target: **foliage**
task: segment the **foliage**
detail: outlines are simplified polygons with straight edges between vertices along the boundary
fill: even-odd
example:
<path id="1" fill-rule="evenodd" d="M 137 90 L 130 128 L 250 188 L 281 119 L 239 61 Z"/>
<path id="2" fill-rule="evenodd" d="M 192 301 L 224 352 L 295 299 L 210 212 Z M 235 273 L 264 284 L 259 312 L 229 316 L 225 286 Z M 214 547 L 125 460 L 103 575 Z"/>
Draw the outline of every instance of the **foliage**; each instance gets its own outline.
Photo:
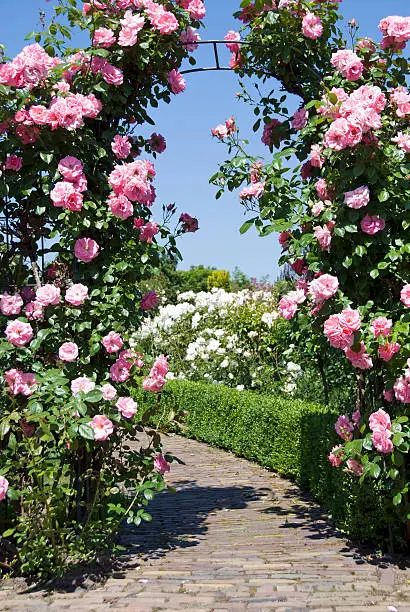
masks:
<path id="1" fill-rule="evenodd" d="M 246 151 L 247 141 L 240 141 L 237 125 L 218 139 L 227 142 L 230 158 L 211 179 L 219 187 L 217 194 L 246 185 L 240 193 L 241 202 L 252 215 L 241 227 L 243 233 L 254 224 L 262 236 L 277 231 L 282 249 L 281 263 L 288 263 L 297 276 L 296 289 L 282 297 L 278 310 L 287 320 L 295 317 L 301 328 L 301 340 L 309 337 L 312 354 L 323 355 L 323 343 L 328 343 L 344 356 L 357 381 L 356 392 L 336 426 L 345 444 L 330 456 L 336 468 L 345 465 L 361 479 L 373 478 L 386 493 L 385 522 L 410 520 L 408 501 L 408 452 L 410 445 L 407 406 L 410 402 L 410 345 L 408 341 L 410 303 L 408 221 L 410 136 L 408 130 L 410 95 L 407 87 L 409 64 L 405 49 L 410 36 L 410 17 L 388 16 L 379 23 L 382 42 L 359 38 L 356 23 L 349 23 L 350 48 L 338 26 L 338 3 L 291 0 L 263 3 L 244 0 L 237 15 L 243 24 L 241 34 L 249 45 L 238 44 L 232 60 L 239 75 L 259 78 L 254 96 L 244 89 L 241 98 L 252 107 L 256 120 L 253 131 L 263 130 L 262 141 L 270 151 L 264 164 Z"/>
<path id="2" fill-rule="evenodd" d="M 325 505 L 330 515 L 342 531 L 356 538 L 381 542 L 387 531 L 383 518 L 383 494 L 373 480 L 363 487 L 359 486 L 355 477 L 345 471 L 336 471 L 331 467 L 327 457 L 329 447 L 335 443 L 337 438 L 333 426 L 336 413 L 323 406 L 296 399 L 231 389 L 224 386 L 184 381 L 170 381 L 161 396 L 160 409 L 155 410 L 155 424 L 162 429 L 175 429 L 180 433 L 231 451 L 240 456 L 257 462 L 264 466 L 296 481 L 304 490 L 312 492 L 317 500 Z M 154 399 L 147 397 L 145 401 L 152 407 Z"/>
<path id="3" fill-rule="evenodd" d="M 182 6 L 161 2 L 129 12 L 102 2 L 85 3 L 82 11 L 75 0 L 59 0 L 51 24 L 27 37 L 36 42 L 26 47 L 17 59 L 0 65 L 0 151 L 2 174 L 0 188 L 2 214 L 7 213 L 7 247 L 1 254 L 3 294 L 0 304 L 0 323 L 7 336 L 0 342 L 0 369 L 2 377 L 0 431 L 0 493 L 4 541 L 10 569 L 43 576 L 62 572 L 67 565 L 88 560 L 111 545 L 123 519 L 138 525 L 143 520 L 151 520 L 145 506 L 164 485 L 162 463 L 155 458 L 161 450 L 159 436 L 150 430 L 144 436 L 146 418 L 134 401 L 136 389 L 142 383 L 147 393 L 160 390 L 165 382 L 166 360 L 160 357 L 147 376 L 142 357 L 127 348 L 130 329 L 139 327 L 147 309 L 156 304 L 156 294 L 142 291 L 142 282 L 154 274 L 161 258 L 179 259 L 176 237 L 197 227 L 197 222 L 184 212 L 173 232 L 167 227 L 176 208 L 163 206 L 163 221 L 152 221 L 150 207 L 155 199 L 153 161 L 137 158 L 142 150 L 155 157 L 164 147 L 160 137 L 145 139 L 134 128 L 152 121 L 148 113 L 162 101 L 168 103 L 176 90 L 172 76 L 181 85 L 177 70 L 189 52 L 180 42 L 181 33 L 200 23 Z M 90 47 L 80 50 L 67 47 L 74 27 L 87 33 L 91 40 Z M 48 262 L 48 270 L 41 271 L 41 260 Z M 134 492 L 130 500 L 126 493 L 131 487 Z"/>
<path id="4" fill-rule="evenodd" d="M 207 285 L 208 291 L 214 288 L 222 288 L 229 292 L 231 287 L 230 282 L 230 275 L 228 271 L 222 270 L 215 270 L 210 273 L 207 280 Z"/>

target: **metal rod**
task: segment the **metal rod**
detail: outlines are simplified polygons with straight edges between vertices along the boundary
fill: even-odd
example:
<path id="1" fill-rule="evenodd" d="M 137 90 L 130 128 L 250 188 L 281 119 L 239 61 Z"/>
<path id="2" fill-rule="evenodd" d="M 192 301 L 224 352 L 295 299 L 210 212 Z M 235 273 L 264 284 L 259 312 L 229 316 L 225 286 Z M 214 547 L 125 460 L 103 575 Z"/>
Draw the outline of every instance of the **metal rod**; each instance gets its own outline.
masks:
<path id="1" fill-rule="evenodd" d="M 180 72 L 180 74 L 185 74 L 198 72 L 213 71 L 231 71 L 232 73 L 232 69 L 228 67 L 208 67 L 206 68 L 200 68 L 190 69 L 183 71 Z"/>
<path id="2" fill-rule="evenodd" d="M 219 61 L 218 50 L 217 43 L 213 43 L 214 53 L 216 64 L 217 69 L 221 68 L 220 67 Z"/>

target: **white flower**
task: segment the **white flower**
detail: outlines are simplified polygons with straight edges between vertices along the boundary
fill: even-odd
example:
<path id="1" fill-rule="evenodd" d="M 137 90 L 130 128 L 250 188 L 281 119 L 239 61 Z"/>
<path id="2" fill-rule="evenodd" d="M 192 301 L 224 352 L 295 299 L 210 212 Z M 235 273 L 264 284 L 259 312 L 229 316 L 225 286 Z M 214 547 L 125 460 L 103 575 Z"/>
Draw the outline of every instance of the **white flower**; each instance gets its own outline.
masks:
<path id="1" fill-rule="evenodd" d="M 223 368 L 227 368 L 229 365 L 229 360 L 227 359 L 225 359 L 221 362 L 220 367 Z"/>
<path id="2" fill-rule="evenodd" d="M 250 339 L 254 338 L 258 336 L 258 333 L 255 331 L 252 330 L 247 333 L 249 334 L 247 334 Z"/>
<path id="3" fill-rule="evenodd" d="M 245 387 L 243 386 L 245 385 L 237 385 L 236 388 L 238 391 L 243 391 Z"/>

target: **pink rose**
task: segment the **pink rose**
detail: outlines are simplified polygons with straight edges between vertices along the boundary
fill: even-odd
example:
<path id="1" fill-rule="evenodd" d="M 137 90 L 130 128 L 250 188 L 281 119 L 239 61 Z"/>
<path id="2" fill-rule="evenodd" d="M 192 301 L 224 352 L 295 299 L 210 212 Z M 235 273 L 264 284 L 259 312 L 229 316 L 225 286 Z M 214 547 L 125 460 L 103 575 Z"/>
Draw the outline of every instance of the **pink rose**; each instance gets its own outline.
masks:
<path id="1" fill-rule="evenodd" d="M 304 36 L 311 39 L 316 39 L 322 36 L 323 31 L 323 27 L 320 18 L 313 13 L 309 12 L 303 17 L 302 24 L 302 31 Z"/>
<path id="2" fill-rule="evenodd" d="M 161 391 L 164 386 L 166 382 L 165 378 L 158 376 L 159 377 L 151 378 L 153 377 L 148 377 L 143 380 L 142 386 L 144 390 L 150 391 L 156 393 Z"/>
<path id="3" fill-rule="evenodd" d="M 396 137 L 392 138 L 392 141 L 396 143 L 399 148 L 403 149 L 406 153 L 410 152 L 410 134 L 404 133 L 401 131 L 398 133 Z"/>
<path id="4" fill-rule="evenodd" d="M 350 208 L 355 209 L 359 209 L 365 206 L 369 203 L 370 199 L 370 192 L 368 186 L 362 186 L 352 191 L 345 192 L 344 197 L 344 203 Z"/>
<path id="5" fill-rule="evenodd" d="M 390 438 L 392 433 L 389 430 L 376 428 L 373 432 L 371 437 L 374 447 L 380 452 L 386 454 L 392 452 L 394 447 L 392 442 Z"/>
<path id="6" fill-rule="evenodd" d="M 111 401 L 116 398 L 117 394 L 115 387 L 108 383 L 106 383 L 100 387 L 103 394 L 103 398 L 108 401 Z"/>
<path id="7" fill-rule="evenodd" d="M 397 400 L 401 402 L 406 404 L 410 403 L 410 385 L 404 377 L 402 377 L 395 381 L 393 387 L 395 396 Z"/>
<path id="8" fill-rule="evenodd" d="M 94 33 L 93 44 L 94 46 L 98 46 L 102 47 L 107 48 L 113 45 L 116 41 L 114 33 L 111 29 L 103 27 L 99 27 L 101 28 L 96 29 Z"/>
<path id="9" fill-rule="evenodd" d="M 143 310 L 148 310 L 157 306 L 158 302 L 158 297 L 156 293 L 157 292 L 151 291 L 145 294 L 140 302 L 140 308 Z"/>
<path id="10" fill-rule="evenodd" d="M 372 216 L 366 215 L 361 221 L 361 228 L 363 232 L 370 235 L 374 235 L 385 228 L 385 220 L 377 216 Z"/>
<path id="11" fill-rule="evenodd" d="M 20 347 L 26 345 L 33 337 L 33 330 L 30 324 L 22 322 L 18 320 L 8 321 L 5 334 L 9 342 L 16 346 Z"/>
<path id="12" fill-rule="evenodd" d="M 71 381 L 71 389 L 73 396 L 80 392 L 87 393 L 95 389 L 95 384 L 92 380 L 87 377 L 79 377 Z"/>
<path id="13" fill-rule="evenodd" d="M 318 240 L 320 249 L 322 250 L 329 251 L 330 249 L 332 237 L 330 232 L 327 226 L 316 226 L 313 233 L 316 239 Z"/>
<path id="14" fill-rule="evenodd" d="M 337 277 L 328 274 L 324 274 L 315 279 L 311 282 L 309 286 L 309 292 L 312 296 L 313 302 L 319 303 L 331 298 L 337 291 L 339 287 L 339 282 Z"/>
<path id="15" fill-rule="evenodd" d="M 361 463 L 353 459 L 348 459 L 346 463 L 347 467 L 346 471 L 355 475 L 359 477 L 363 474 L 364 467 Z"/>
<path id="16" fill-rule="evenodd" d="M 102 339 L 102 343 L 107 352 L 111 354 L 116 352 L 120 350 L 123 346 L 123 342 L 120 334 L 112 331 Z"/>
<path id="17" fill-rule="evenodd" d="M 296 302 L 291 300 L 288 296 L 284 295 L 280 300 L 278 310 L 281 317 L 287 320 L 292 319 L 298 310 L 298 306 Z"/>
<path id="18" fill-rule="evenodd" d="M 78 212 L 82 209 L 83 201 L 83 196 L 77 191 L 72 183 L 67 181 L 61 181 L 56 184 L 54 188 L 50 193 L 50 197 L 55 207 L 61 207 L 67 210 Z"/>
<path id="19" fill-rule="evenodd" d="M 239 53 L 240 49 L 240 44 L 238 44 L 241 39 L 240 33 L 232 30 L 229 30 L 223 39 L 227 41 L 226 46 L 231 53 L 235 53 L 235 54 Z"/>
<path id="20" fill-rule="evenodd" d="M 89 238 L 80 238 L 75 242 L 74 251 L 75 256 L 83 262 L 88 263 L 98 255 L 99 245 L 93 239 Z"/>
<path id="21" fill-rule="evenodd" d="M 315 203 L 312 208 L 312 214 L 314 217 L 318 217 L 325 209 L 325 204 L 324 206 L 323 202 L 318 202 L 320 203 Z"/>
<path id="22" fill-rule="evenodd" d="M 7 156 L 6 161 L 3 167 L 5 171 L 9 170 L 14 171 L 19 171 L 22 167 L 22 158 L 15 155 L 11 155 Z"/>
<path id="23" fill-rule="evenodd" d="M 130 374 L 130 370 L 133 365 L 125 360 L 121 359 L 117 359 L 117 360 L 110 368 L 110 375 L 111 379 L 115 382 L 125 382 L 129 378 Z"/>
<path id="24" fill-rule="evenodd" d="M 182 224 L 182 231 L 185 233 L 193 233 L 197 231 L 198 229 L 198 219 L 192 217 L 187 213 L 183 213 L 182 215 L 181 213 L 179 220 Z"/>
<path id="25" fill-rule="evenodd" d="M 36 294 L 36 302 L 40 304 L 41 306 L 45 307 L 51 305 L 57 305 L 60 300 L 60 289 L 54 285 L 50 284 L 47 284 L 37 289 Z"/>
<path id="26" fill-rule="evenodd" d="M 394 394 L 393 390 L 386 390 L 386 388 L 383 392 L 383 397 L 386 402 L 390 403 L 392 402 L 394 398 Z"/>
<path id="27" fill-rule="evenodd" d="M 60 346 L 58 354 L 60 359 L 67 362 L 71 362 L 75 361 L 78 356 L 79 352 L 78 351 L 78 347 L 75 343 L 71 342 L 66 342 Z"/>
<path id="28" fill-rule="evenodd" d="M 106 62 L 103 66 L 101 72 L 103 79 L 109 84 L 113 85 L 118 86 L 123 84 L 123 73 L 121 69 L 117 68 Z"/>
<path id="29" fill-rule="evenodd" d="M 66 181 L 73 183 L 80 179 L 83 173 L 83 166 L 82 162 L 73 156 L 66 156 L 60 160 L 58 165 L 58 169 Z"/>
<path id="30" fill-rule="evenodd" d="M 342 444 L 337 446 L 333 447 L 328 457 L 329 460 L 333 467 L 339 467 L 342 461 L 343 457 L 343 448 Z"/>
<path id="31" fill-rule="evenodd" d="M 387 362 L 391 360 L 394 355 L 400 351 L 401 346 L 400 344 L 396 342 L 392 343 L 386 342 L 386 344 L 382 345 L 380 345 L 378 350 L 380 358 Z"/>
<path id="32" fill-rule="evenodd" d="M 130 397 L 120 397 L 115 405 L 118 409 L 121 414 L 124 418 L 132 418 L 137 411 L 137 403 Z"/>
<path id="33" fill-rule="evenodd" d="M 149 376 L 152 378 L 156 378 L 160 377 L 164 378 L 169 371 L 167 357 L 162 354 L 156 360 L 150 372 Z"/>
<path id="34" fill-rule="evenodd" d="M 128 136 L 124 136 L 117 134 L 114 138 L 111 144 L 112 151 L 113 151 L 117 159 L 126 159 L 130 155 L 131 151 L 131 143 Z"/>
<path id="35" fill-rule="evenodd" d="M 170 466 L 168 462 L 165 459 L 161 453 L 154 458 L 154 470 L 163 475 L 167 472 L 170 471 Z"/>
<path id="36" fill-rule="evenodd" d="M 8 391 L 14 395 L 21 394 L 26 397 L 30 396 L 34 393 L 36 386 L 36 382 L 34 373 L 25 373 L 19 370 L 15 369 L 10 369 L 4 373 L 4 377 L 6 382 L 9 386 Z"/>
<path id="37" fill-rule="evenodd" d="M 84 301 L 88 298 L 88 287 L 80 283 L 71 286 L 66 292 L 65 301 L 74 306 L 78 306 L 82 305 Z"/>
<path id="38" fill-rule="evenodd" d="M 407 284 L 403 286 L 403 287 L 400 294 L 400 299 L 402 302 L 406 307 L 410 307 L 410 284 Z"/>
<path id="39" fill-rule="evenodd" d="M 2 314 L 7 316 L 14 315 L 18 315 L 20 312 L 23 305 L 23 300 L 19 293 L 11 295 L 4 293 L 0 301 L 0 310 Z"/>
<path id="40" fill-rule="evenodd" d="M 245 188 L 240 192 L 239 196 L 241 199 L 260 198 L 263 194 L 265 190 L 265 182 L 252 182 L 251 185 Z"/>
<path id="41" fill-rule="evenodd" d="M 195 51 L 198 47 L 198 43 L 201 39 L 195 28 L 189 26 L 186 30 L 181 33 L 180 40 L 184 45 L 187 51 L 191 52 Z"/>
<path id="42" fill-rule="evenodd" d="M 25 312 L 26 317 L 30 320 L 42 320 L 43 318 L 44 313 L 44 309 L 42 305 L 36 301 L 31 301 L 26 305 Z"/>
<path id="43" fill-rule="evenodd" d="M 132 216 L 134 211 L 133 206 L 129 199 L 124 195 L 109 195 L 109 203 L 110 209 L 113 215 L 124 220 Z"/>
<path id="44" fill-rule="evenodd" d="M 355 351 L 348 347 L 344 349 L 346 356 L 351 362 L 353 367 L 358 368 L 363 370 L 372 368 L 373 364 L 372 360 L 369 354 L 366 353 L 366 349 L 365 344 L 361 341 L 359 351 Z"/>
<path id="45" fill-rule="evenodd" d="M 88 424 L 94 431 L 95 440 L 99 441 L 103 441 L 107 440 L 114 430 L 113 424 L 108 418 L 103 415 L 96 415 Z"/>
<path id="46" fill-rule="evenodd" d="M 153 2 L 151 3 L 146 3 L 145 10 L 149 18 L 153 28 L 158 30 L 162 34 L 171 34 L 178 29 L 179 26 L 178 21 L 173 13 L 167 10 L 162 6 Z"/>
<path id="47" fill-rule="evenodd" d="M 343 439 L 348 441 L 352 440 L 353 436 L 354 424 L 350 420 L 347 414 L 339 416 L 335 424 L 335 429 L 337 434 Z"/>
<path id="48" fill-rule="evenodd" d="M 0 501 L 4 500 L 6 496 L 8 490 L 9 484 L 8 480 L 5 477 L 1 476 L 0 477 Z"/>
<path id="49" fill-rule="evenodd" d="M 180 73 L 175 69 L 173 69 L 168 73 L 167 78 L 169 84 L 172 92 L 176 94 L 182 93 L 186 87 L 186 83 L 184 79 Z"/>
<path id="50" fill-rule="evenodd" d="M 382 409 L 380 409 L 376 412 L 372 413 L 369 417 L 369 426 L 372 431 L 379 429 L 391 429 L 391 421 L 390 417 L 388 413 Z"/>
<path id="51" fill-rule="evenodd" d="M 371 326 L 371 330 L 375 338 L 376 338 L 382 335 L 386 337 L 390 335 L 392 324 L 392 320 L 387 318 L 383 316 L 380 316 L 372 321 Z"/>

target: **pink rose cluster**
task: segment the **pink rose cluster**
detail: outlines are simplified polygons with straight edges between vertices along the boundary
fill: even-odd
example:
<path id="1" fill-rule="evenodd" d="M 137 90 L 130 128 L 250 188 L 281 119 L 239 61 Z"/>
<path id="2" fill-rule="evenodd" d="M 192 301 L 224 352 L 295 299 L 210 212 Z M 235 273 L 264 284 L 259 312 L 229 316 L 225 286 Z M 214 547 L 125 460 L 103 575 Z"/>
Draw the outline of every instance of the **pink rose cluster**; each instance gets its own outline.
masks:
<path id="1" fill-rule="evenodd" d="M 360 341 L 360 347 L 358 351 L 353 350 L 350 346 L 344 349 L 347 357 L 351 363 L 353 367 L 364 370 L 366 369 L 370 369 L 373 367 L 373 363 L 371 357 L 366 351 L 366 347 L 364 343 Z"/>
<path id="2" fill-rule="evenodd" d="M 201 0 L 178 0 L 178 2 L 189 14 L 193 19 L 197 20 L 201 20 L 205 17 L 206 11 L 204 4 Z"/>
<path id="3" fill-rule="evenodd" d="M 380 21 L 379 26 L 378 26 L 383 35 L 381 46 L 382 49 L 392 48 L 395 52 L 405 48 L 407 40 L 410 40 L 410 17 L 392 16 L 388 16 Z"/>
<path id="4" fill-rule="evenodd" d="M 364 65 L 358 55 L 354 51 L 347 49 L 342 49 L 332 54 L 331 62 L 338 72 L 340 72 L 344 78 L 350 81 L 357 81 L 362 75 L 364 69 Z"/>
<path id="5" fill-rule="evenodd" d="M 304 290 L 295 290 L 297 291 L 292 291 L 283 296 L 279 302 L 279 306 L 278 308 L 280 316 L 287 320 L 292 319 L 296 313 L 298 309 L 298 305 L 306 301 L 306 296 Z"/>
<path id="6" fill-rule="evenodd" d="M 138 34 L 142 29 L 145 23 L 145 18 L 140 15 L 133 14 L 131 10 L 125 11 L 124 17 L 120 20 L 121 26 L 122 26 L 118 36 L 118 45 L 125 47 L 130 47 L 135 45 L 138 38 Z"/>
<path id="7" fill-rule="evenodd" d="M 313 301 L 317 304 L 322 303 L 335 295 L 339 287 L 339 283 L 338 278 L 329 274 L 323 274 L 317 278 L 312 281 L 309 286 L 309 292 L 311 295 Z"/>
<path id="8" fill-rule="evenodd" d="M 371 436 L 374 447 L 380 452 L 384 454 L 392 452 L 394 447 L 391 439 L 392 435 L 391 428 L 391 420 L 389 414 L 382 409 L 379 409 L 378 411 L 371 414 L 369 418 L 369 426 L 372 432 L 372 436 Z"/>
<path id="9" fill-rule="evenodd" d="M 155 235 L 159 233 L 159 226 L 157 222 L 148 221 L 146 224 L 143 218 L 134 218 L 133 222 L 134 228 L 139 230 L 139 238 L 142 242 L 146 242 L 149 244 L 151 244 Z"/>
<path id="10" fill-rule="evenodd" d="M 156 360 L 150 372 L 148 377 L 144 379 L 142 385 L 143 389 L 149 391 L 153 392 L 157 392 L 161 391 L 164 386 L 166 381 L 165 377 L 168 372 L 168 363 L 167 359 L 164 355 L 160 355 Z"/>
<path id="11" fill-rule="evenodd" d="M 101 74 L 102 77 L 105 82 L 110 85 L 119 86 L 123 84 L 123 73 L 121 69 L 112 65 L 106 60 L 99 57 L 93 57 L 91 61 L 91 72 L 95 75 Z"/>
<path id="12" fill-rule="evenodd" d="M 116 361 L 110 368 L 110 375 L 111 379 L 115 382 L 125 382 L 130 376 L 130 372 L 133 366 L 140 368 L 143 366 L 142 354 L 136 355 L 134 351 L 128 349 L 121 351 L 118 359 Z M 104 399 L 109 399 L 108 397 Z"/>
<path id="13" fill-rule="evenodd" d="M 240 199 L 250 199 L 254 198 L 258 199 L 264 194 L 265 190 L 265 182 L 252 182 L 251 185 L 245 188 L 241 191 L 239 195 Z"/>
<path id="14" fill-rule="evenodd" d="M 405 151 L 406 153 L 410 153 L 410 134 L 399 131 L 397 135 L 398 136 L 392 137 L 392 141 L 396 143 L 398 147 Z M 409 97 L 409 103 L 410 101 L 410 95 Z"/>
<path id="15" fill-rule="evenodd" d="M 33 394 L 35 390 L 36 385 L 35 374 L 31 373 L 25 373 L 17 369 L 10 369 L 4 373 L 4 377 L 6 382 L 9 386 L 8 392 L 14 395 L 21 394 L 27 397 Z"/>
<path id="16" fill-rule="evenodd" d="M 361 319 L 358 311 L 350 308 L 346 308 L 341 313 L 332 315 L 324 322 L 324 332 L 327 337 L 330 344 L 333 348 L 347 349 L 354 343 L 354 333 L 360 329 L 361 325 Z"/>
<path id="17" fill-rule="evenodd" d="M 211 130 L 212 135 L 221 140 L 230 135 L 236 132 L 237 128 L 233 117 L 231 117 L 225 121 L 225 124 L 218 124 L 215 128 Z"/>
<path id="18" fill-rule="evenodd" d="M 62 61 L 58 58 L 51 58 L 39 44 L 32 44 L 24 47 L 22 51 L 14 58 L 12 62 L 0 64 L 0 84 L 11 87 L 32 89 L 38 85 L 48 77 L 50 70 Z"/>
<path id="19" fill-rule="evenodd" d="M 332 104 L 325 99 L 324 105 L 319 109 L 320 113 L 334 120 L 324 137 L 324 143 L 326 147 L 338 151 L 349 147 L 351 148 L 363 141 L 373 143 L 375 138 L 371 131 L 381 129 L 381 114 L 386 105 L 386 96 L 378 86 L 363 85 L 349 95 L 341 88 L 335 89 L 330 92 L 337 96 L 338 104 Z"/>
<path id="20" fill-rule="evenodd" d="M 151 182 L 155 175 L 155 170 L 153 164 L 147 160 L 136 160 L 136 161 L 116 166 L 109 176 L 108 181 L 118 199 L 124 197 L 130 201 L 151 206 L 155 200 L 156 195 L 155 190 Z M 110 204 L 112 210 L 116 205 L 115 200 L 111 199 Z M 120 201 L 117 205 L 121 206 Z"/>
<path id="21" fill-rule="evenodd" d="M 162 34 L 171 34 L 177 30 L 179 26 L 178 21 L 173 13 L 169 11 L 163 6 L 151 0 L 145 0 L 144 4 L 144 8 L 153 28 L 157 30 Z"/>
<path id="22" fill-rule="evenodd" d="M 333 467 L 339 467 L 343 459 L 343 446 L 341 445 L 336 445 L 338 446 L 333 447 L 328 457 L 328 458 L 330 462 Z"/>
<path id="23" fill-rule="evenodd" d="M 54 98 L 48 108 L 40 105 L 35 105 L 31 106 L 28 112 L 31 120 L 34 124 L 42 126 L 49 125 L 53 131 L 59 127 L 72 131 L 81 127 L 84 125 L 84 118 L 96 118 L 102 109 L 102 103 L 92 94 L 85 95 L 69 93 L 66 97 L 62 97 Z"/>
<path id="24" fill-rule="evenodd" d="M 58 169 L 63 176 L 64 180 L 57 183 L 50 193 L 50 197 L 55 207 L 60 207 L 64 209 L 77 212 L 82 209 L 83 201 L 82 193 L 87 190 L 87 180 L 83 170 L 83 163 L 74 156 L 66 156 L 59 162 Z"/>

